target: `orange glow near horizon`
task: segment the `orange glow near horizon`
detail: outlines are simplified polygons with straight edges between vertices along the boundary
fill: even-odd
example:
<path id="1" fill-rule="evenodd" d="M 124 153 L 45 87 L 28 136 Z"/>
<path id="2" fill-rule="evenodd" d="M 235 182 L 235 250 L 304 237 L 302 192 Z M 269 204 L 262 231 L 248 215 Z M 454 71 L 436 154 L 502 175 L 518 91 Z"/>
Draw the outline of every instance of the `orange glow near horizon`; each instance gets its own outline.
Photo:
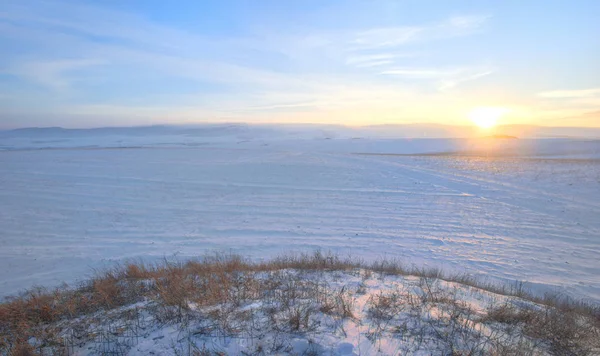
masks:
<path id="1" fill-rule="evenodd" d="M 503 115 L 507 113 L 508 110 L 506 108 L 498 107 L 478 107 L 471 110 L 468 115 L 469 119 L 476 125 L 481 129 L 488 130 L 496 126 Z"/>

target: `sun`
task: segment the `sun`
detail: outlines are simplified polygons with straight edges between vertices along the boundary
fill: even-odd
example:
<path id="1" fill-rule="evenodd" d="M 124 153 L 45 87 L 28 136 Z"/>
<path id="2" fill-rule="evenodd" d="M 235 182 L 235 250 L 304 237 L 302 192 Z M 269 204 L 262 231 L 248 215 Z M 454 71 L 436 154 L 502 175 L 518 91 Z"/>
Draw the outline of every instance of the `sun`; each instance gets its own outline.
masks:
<path id="1" fill-rule="evenodd" d="M 497 125 L 497 123 L 501 118 L 507 111 L 507 109 L 499 107 L 479 107 L 471 110 L 468 115 L 469 119 L 477 126 L 482 129 L 490 129 Z"/>

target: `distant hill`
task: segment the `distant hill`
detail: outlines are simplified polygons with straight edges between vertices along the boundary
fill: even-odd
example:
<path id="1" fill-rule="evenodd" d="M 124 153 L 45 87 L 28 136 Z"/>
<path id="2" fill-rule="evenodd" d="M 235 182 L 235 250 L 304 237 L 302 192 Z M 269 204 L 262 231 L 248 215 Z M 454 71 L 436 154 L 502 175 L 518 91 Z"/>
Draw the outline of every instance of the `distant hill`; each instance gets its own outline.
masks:
<path id="1" fill-rule="evenodd" d="M 338 125 L 302 124 L 256 124 L 234 123 L 219 123 L 213 124 L 179 125 L 163 125 L 128 127 L 103 127 L 97 128 L 75 129 L 56 127 L 48 127 L 22 128 L 11 130 L 0 131 L 0 137 L 20 137 L 29 138 L 52 137 L 126 136 L 194 136 L 212 137 L 233 136 L 238 137 L 279 136 L 301 138 L 382 138 L 386 139 L 403 138 L 470 138 L 474 137 L 513 138 L 600 138 L 600 128 L 568 127 L 550 127 L 526 125 L 501 125 L 488 132 L 484 132 L 473 126 L 448 125 L 436 124 L 397 124 L 375 125 L 354 127 Z"/>

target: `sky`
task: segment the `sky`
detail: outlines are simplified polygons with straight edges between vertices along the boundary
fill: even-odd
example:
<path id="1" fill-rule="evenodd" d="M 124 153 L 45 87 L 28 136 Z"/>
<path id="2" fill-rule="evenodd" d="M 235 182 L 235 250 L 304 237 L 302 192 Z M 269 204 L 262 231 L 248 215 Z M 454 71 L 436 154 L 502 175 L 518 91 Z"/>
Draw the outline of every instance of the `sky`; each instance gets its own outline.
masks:
<path id="1" fill-rule="evenodd" d="M 153 0 L 1 0 L 0 5 L 0 129 L 37 126 L 87 127 L 218 122 L 280 123 L 318 123 L 355 125 L 429 123 L 456 125 L 470 124 L 469 114 L 476 110 L 503 112 L 499 123 L 556 126 L 600 126 L 600 0 L 497 0 L 493 1 L 371 0 L 185 0 L 175 1 Z"/>

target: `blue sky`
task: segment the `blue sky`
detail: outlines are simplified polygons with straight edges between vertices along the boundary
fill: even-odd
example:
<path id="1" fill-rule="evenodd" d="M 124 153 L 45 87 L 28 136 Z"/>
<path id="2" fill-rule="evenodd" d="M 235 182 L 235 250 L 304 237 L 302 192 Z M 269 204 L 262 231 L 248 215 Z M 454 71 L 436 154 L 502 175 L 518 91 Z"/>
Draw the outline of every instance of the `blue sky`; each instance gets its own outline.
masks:
<path id="1" fill-rule="evenodd" d="M 505 107 L 501 122 L 558 126 L 600 126 L 600 1 L 519 0 L 477 1 L 380 0 L 312 1 L 239 0 L 235 1 L 79 0 L 51 1 L 31 0 L 1 0 L 0 13 L 0 128 L 35 126 L 86 127 L 205 122 L 297 123 L 301 122 L 358 125 L 390 123 L 424 123 L 465 124 L 473 107 Z"/>

